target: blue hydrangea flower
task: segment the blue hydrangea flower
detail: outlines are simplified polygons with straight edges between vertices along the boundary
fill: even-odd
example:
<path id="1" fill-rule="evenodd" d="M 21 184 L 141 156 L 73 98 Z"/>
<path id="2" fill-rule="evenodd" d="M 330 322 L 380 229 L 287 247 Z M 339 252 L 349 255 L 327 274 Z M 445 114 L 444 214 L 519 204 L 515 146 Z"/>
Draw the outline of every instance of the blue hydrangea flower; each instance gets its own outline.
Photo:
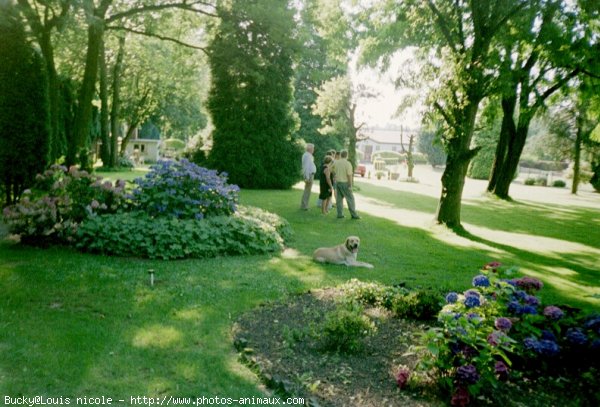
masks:
<path id="1" fill-rule="evenodd" d="M 541 339 L 549 340 L 552 341 L 556 342 L 557 340 L 556 336 L 550 331 L 548 330 L 543 330 L 541 333 Z"/>
<path id="2" fill-rule="evenodd" d="M 586 344 L 588 340 L 586 334 L 582 332 L 583 331 L 579 328 L 569 328 L 566 333 L 566 337 L 567 341 L 574 345 L 578 346 L 582 346 Z"/>
<path id="3" fill-rule="evenodd" d="M 521 312 L 521 308 L 522 308 L 519 302 L 516 301 L 512 301 L 508 303 L 507 308 L 508 312 L 512 314 L 520 314 Z"/>
<path id="4" fill-rule="evenodd" d="M 490 286 L 490 282 L 487 276 L 483 275 L 479 275 L 474 277 L 472 281 L 472 285 L 476 287 L 488 287 Z"/>
<path id="5" fill-rule="evenodd" d="M 480 306 L 481 304 L 479 297 L 473 296 L 467 296 L 465 299 L 464 303 L 467 308 L 471 308 Z"/>
<path id="6" fill-rule="evenodd" d="M 499 330 L 503 331 L 504 332 L 508 332 L 511 328 L 512 326 L 512 322 L 507 318 L 503 317 L 500 317 L 495 320 L 495 327 Z"/>
<path id="7" fill-rule="evenodd" d="M 556 342 L 549 340 L 548 340 L 543 339 L 538 342 L 538 353 L 539 353 L 544 356 L 548 356 L 550 357 L 558 355 L 560 352 L 560 348 L 558 344 Z"/>
<path id="8" fill-rule="evenodd" d="M 534 306 L 538 306 L 540 303 L 539 299 L 535 296 L 531 295 L 527 295 L 524 299 L 525 303 L 528 305 Z"/>
<path id="9" fill-rule="evenodd" d="M 480 294 L 477 290 L 469 289 L 471 290 L 468 290 L 464 293 L 465 297 L 475 297 L 479 299 L 481 295 Z"/>
<path id="10" fill-rule="evenodd" d="M 530 305 L 526 305 L 522 307 L 521 308 L 519 313 L 522 314 L 529 314 L 533 315 L 537 314 L 537 309 L 534 307 Z"/>
<path id="11" fill-rule="evenodd" d="M 458 298 L 458 294 L 455 292 L 451 292 L 447 294 L 445 298 L 447 303 L 452 304 L 457 302 Z"/>

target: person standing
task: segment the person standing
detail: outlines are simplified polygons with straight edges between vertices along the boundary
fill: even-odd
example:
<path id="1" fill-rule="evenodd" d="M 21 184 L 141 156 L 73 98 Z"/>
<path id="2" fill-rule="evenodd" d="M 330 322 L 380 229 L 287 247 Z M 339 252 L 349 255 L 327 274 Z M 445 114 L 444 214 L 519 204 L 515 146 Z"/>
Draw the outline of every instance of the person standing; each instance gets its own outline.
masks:
<path id="1" fill-rule="evenodd" d="M 333 185 L 331 179 L 331 173 L 330 168 L 334 159 L 328 155 L 324 157 L 324 161 L 321 167 L 320 186 L 320 191 L 319 198 L 321 201 L 321 210 L 323 215 L 327 214 L 330 208 L 329 207 L 333 191 Z"/>
<path id="2" fill-rule="evenodd" d="M 313 155 L 314 151 L 314 145 L 309 142 L 306 146 L 306 150 L 302 157 L 302 169 L 305 185 L 301 203 L 301 210 L 308 210 L 308 205 L 313 183 L 315 172 L 316 174 L 316 167 L 314 163 L 314 159 Z"/>
<path id="3" fill-rule="evenodd" d="M 349 153 L 345 150 L 341 151 L 340 159 L 335 161 L 333 165 L 333 170 L 335 173 L 336 181 L 335 185 L 336 195 L 336 200 L 337 218 L 343 218 L 343 200 L 345 197 L 352 219 L 360 219 L 360 216 L 356 213 L 355 206 L 355 201 L 352 190 L 353 174 L 353 168 L 351 163 L 347 159 Z"/>

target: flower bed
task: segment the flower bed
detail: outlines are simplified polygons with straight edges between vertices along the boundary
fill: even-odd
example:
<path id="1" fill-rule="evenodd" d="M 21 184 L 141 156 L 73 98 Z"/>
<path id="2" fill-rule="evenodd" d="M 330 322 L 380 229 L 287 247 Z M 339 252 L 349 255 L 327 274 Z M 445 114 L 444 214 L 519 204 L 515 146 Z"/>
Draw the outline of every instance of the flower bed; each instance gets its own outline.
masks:
<path id="1" fill-rule="evenodd" d="M 600 401 L 597 391 L 586 387 L 590 377 L 597 376 L 600 357 L 600 315 L 582 315 L 577 310 L 550 305 L 543 305 L 537 294 L 543 287 L 543 282 L 531 277 L 511 278 L 515 271 L 511 269 L 505 270 L 497 263 L 490 263 L 472 280 L 473 288 L 461 293 L 451 292 L 446 295 L 446 304 L 437 316 L 441 326 L 432 328 L 422 336 L 421 358 L 414 380 L 416 384 L 422 376 L 433 375 L 442 389 L 450 394 L 452 405 L 465 406 L 477 396 L 494 397 L 492 390 L 500 388 L 503 382 L 543 377 L 565 377 L 574 384 L 582 387 L 578 397 L 585 403 Z"/>

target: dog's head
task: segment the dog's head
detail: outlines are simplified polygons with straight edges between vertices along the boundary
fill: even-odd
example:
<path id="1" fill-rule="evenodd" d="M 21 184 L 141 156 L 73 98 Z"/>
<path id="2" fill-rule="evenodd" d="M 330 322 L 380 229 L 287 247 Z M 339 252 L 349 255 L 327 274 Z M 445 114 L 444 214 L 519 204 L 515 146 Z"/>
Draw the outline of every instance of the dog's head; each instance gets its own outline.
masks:
<path id="1" fill-rule="evenodd" d="M 348 236 L 345 242 L 345 245 L 348 250 L 353 253 L 357 253 L 360 245 L 360 241 L 359 237 L 355 236 Z"/>

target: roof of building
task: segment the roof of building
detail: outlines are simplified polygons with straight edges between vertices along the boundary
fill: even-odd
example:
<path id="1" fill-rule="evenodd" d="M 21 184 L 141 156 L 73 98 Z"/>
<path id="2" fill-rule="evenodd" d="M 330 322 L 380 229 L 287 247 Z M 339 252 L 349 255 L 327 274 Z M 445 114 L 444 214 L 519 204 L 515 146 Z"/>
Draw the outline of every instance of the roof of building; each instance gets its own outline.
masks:
<path id="1" fill-rule="evenodd" d="M 365 140 L 368 139 L 376 143 L 381 144 L 400 144 L 401 140 L 401 134 L 404 135 L 403 139 L 404 143 L 408 143 L 408 136 L 418 134 L 418 130 L 414 129 L 403 129 L 402 131 L 399 129 L 368 129 L 363 132 L 363 136 Z"/>

